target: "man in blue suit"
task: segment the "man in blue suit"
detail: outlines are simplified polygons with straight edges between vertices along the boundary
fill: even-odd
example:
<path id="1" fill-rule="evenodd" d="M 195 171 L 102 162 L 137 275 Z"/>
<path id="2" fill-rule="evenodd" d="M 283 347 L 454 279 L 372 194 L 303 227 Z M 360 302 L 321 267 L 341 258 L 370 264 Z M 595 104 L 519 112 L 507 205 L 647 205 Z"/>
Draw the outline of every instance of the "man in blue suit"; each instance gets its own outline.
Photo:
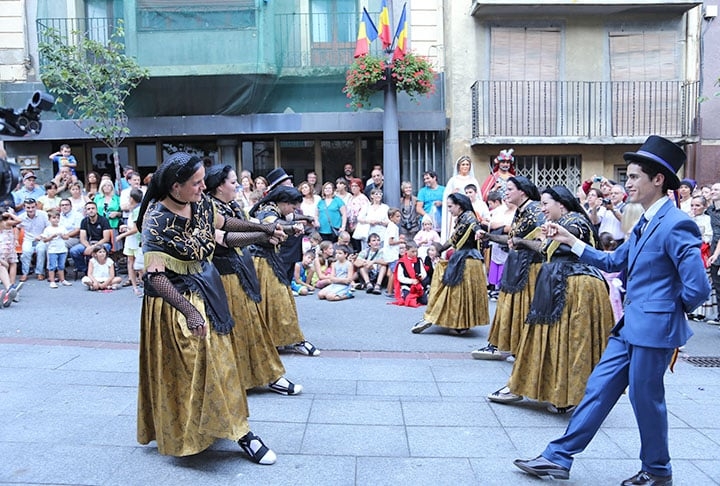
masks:
<path id="1" fill-rule="evenodd" d="M 609 272 L 626 270 L 627 279 L 624 317 L 613 329 L 605 352 L 589 378 L 584 398 L 575 411 L 563 436 L 551 442 L 539 457 L 529 460 L 517 460 L 513 463 L 525 472 L 540 477 L 547 476 L 557 479 L 568 479 L 574 455 L 585 449 L 627 386 L 641 437 L 641 470 L 634 476 L 622 482 L 623 486 L 641 485 L 672 486 L 672 474 L 668 444 L 668 426 L 663 377 L 676 348 L 685 344 L 692 334 L 685 315 L 708 298 L 710 288 L 700 254 L 701 239 L 698 227 L 666 197 L 668 189 L 677 189 L 680 182 L 676 174 L 686 160 L 683 150 L 677 145 L 661 137 L 651 135 L 638 151 L 626 153 L 628 201 L 643 205 L 644 213 L 629 239 L 613 253 L 605 253 L 586 246 L 557 224 L 545 224 L 544 229 L 546 236 L 571 246 L 581 260 Z"/>

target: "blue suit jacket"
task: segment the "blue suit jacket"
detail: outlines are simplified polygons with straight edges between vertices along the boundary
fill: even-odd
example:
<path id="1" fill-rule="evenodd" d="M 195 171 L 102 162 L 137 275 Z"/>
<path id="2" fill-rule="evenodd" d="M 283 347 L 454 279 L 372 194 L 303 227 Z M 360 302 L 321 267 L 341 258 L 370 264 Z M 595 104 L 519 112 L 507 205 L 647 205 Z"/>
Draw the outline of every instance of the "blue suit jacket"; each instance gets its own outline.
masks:
<path id="1" fill-rule="evenodd" d="M 587 246 L 580 259 L 608 272 L 626 270 L 627 280 L 624 316 L 613 331 L 622 330 L 622 336 L 632 345 L 657 348 L 674 348 L 684 345 L 693 334 L 687 322 L 685 313 L 693 310 L 705 301 L 710 293 L 710 286 L 700 254 L 701 236 L 697 224 L 668 200 L 647 225 L 639 240 L 634 235 L 612 253 L 606 253 Z"/>

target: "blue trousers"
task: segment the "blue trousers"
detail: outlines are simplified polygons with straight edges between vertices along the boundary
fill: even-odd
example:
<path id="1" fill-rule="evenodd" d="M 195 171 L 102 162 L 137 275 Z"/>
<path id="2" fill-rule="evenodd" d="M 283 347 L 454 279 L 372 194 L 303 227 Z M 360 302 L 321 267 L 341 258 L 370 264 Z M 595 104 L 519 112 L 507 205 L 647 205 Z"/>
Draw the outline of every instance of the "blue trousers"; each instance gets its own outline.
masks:
<path id="1" fill-rule="evenodd" d="M 619 336 L 611 336 L 603 356 L 589 377 L 584 397 L 574 413 L 563 436 L 551 442 L 542 454 L 546 459 L 570 469 L 575 454 L 582 452 L 591 441 L 625 389 L 629 384 L 629 398 L 632 405 L 640 433 L 642 470 L 658 476 L 668 476 L 672 474 L 668 445 L 668 426 L 664 384 L 664 376 L 673 354 L 673 349 L 634 346 L 623 339 L 621 329 Z"/>

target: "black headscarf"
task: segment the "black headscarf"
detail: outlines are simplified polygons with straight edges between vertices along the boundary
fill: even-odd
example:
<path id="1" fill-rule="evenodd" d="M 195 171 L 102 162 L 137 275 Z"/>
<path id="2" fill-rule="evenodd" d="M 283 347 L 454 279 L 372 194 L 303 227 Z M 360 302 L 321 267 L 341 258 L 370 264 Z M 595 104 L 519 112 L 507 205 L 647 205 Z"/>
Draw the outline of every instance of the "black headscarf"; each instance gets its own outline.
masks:
<path id="1" fill-rule="evenodd" d="M 543 192 L 543 194 L 549 194 L 553 199 L 561 204 L 569 211 L 578 213 L 584 216 L 585 212 L 575 196 L 566 188 L 563 186 L 554 186 L 546 188 Z"/>
<path id="2" fill-rule="evenodd" d="M 230 172 L 234 169 L 229 165 L 214 165 L 206 169 L 205 182 L 207 193 L 214 194 L 219 186 L 223 184 L 227 179 Z"/>
<path id="3" fill-rule="evenodd" d="M 508 182 L 511 182 L 530 199 L 534 201 L 540 201 L 540 195 L 539 191 L 535 185 L 527 178 L 523 176 L 513 176 L 508 179 Z"/>
<path id="4" fill-rule="evenodd" d="M 196 156 L 183 152 L 176 152 L 168 157 L 153 175 L 142 202 L 136 224 L 138 228 L 142 228 L 142 222 L 145 212 L 152 201 L 159 201 L 167 197 L 175 183 L 185 183 L 203 164 L 202 159 Z"/>
<path id="5" fill-rule="evenodd" d="M 469 211 L 474 212 L 474 209 L 470 200 L 466 195 L 459 193 L 452 193 L 448 195 L 448 199 L 452 200 L 454 204 L 460 206 L 463 212 Z"/>
<path id="6" fill-rule="evenodd" d="M 303 197 L 299 190 L 294 187 L 281 185 L 274 188 L 253 206 L 249 212 L 250 216 L 254 216 L 259 208 L 264 205 L 271 202 L 277 203 L 284 202 L 294 204 L 298 204 L 302 202 Z"/>

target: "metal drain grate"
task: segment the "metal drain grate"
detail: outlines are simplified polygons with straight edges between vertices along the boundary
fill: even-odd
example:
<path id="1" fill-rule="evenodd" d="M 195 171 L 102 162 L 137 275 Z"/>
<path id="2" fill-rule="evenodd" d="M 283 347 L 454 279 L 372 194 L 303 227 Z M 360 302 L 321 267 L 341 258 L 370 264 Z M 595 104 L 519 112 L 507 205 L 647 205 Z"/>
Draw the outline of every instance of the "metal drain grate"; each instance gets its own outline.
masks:
<path id="1" fill-rule="evenodd" d="M 687 357 L 683 357 L 683 360 L 697 367 L 720 367 L 720 357 L 693 357 L 689 356 Z"/>

